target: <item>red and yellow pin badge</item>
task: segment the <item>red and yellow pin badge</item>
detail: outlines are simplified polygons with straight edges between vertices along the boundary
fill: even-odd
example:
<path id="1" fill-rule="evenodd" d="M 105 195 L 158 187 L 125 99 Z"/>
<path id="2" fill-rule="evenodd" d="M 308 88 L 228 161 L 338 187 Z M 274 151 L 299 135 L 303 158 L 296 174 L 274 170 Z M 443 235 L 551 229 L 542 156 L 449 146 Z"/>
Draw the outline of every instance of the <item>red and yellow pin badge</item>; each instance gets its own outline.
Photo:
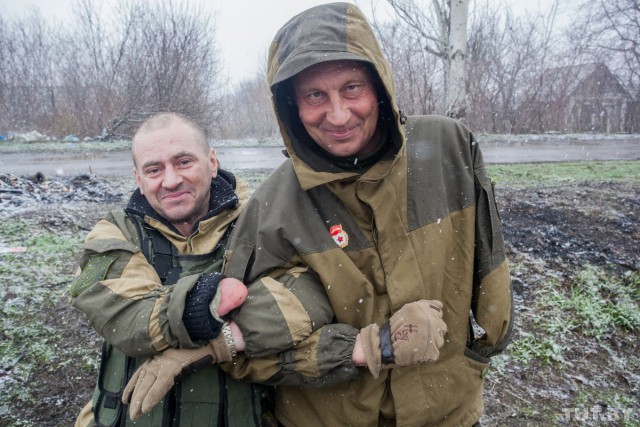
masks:
<path id="1" fill-rule="evenodd" d="M 348 244 L 349 239 L 347 234 L 342 228 L 341 224 L 331 226 L 330 231 L 330 235 L 336 243 L 340 248 L 345 248 Z"/>

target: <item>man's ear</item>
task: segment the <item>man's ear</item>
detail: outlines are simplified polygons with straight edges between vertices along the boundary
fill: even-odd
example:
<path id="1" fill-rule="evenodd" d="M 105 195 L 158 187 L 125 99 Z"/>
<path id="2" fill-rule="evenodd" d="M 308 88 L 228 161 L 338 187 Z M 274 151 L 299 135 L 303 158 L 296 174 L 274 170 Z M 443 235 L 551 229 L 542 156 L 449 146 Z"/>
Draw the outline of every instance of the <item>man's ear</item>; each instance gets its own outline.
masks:
<path id="1" fill-rule="evenodd" d="M 211 177 L 212 179 L 216 178 L 218 170 L 219 165 L 214 148 L 210 148 L 209 156 L 209 160 L 212 172 L 212 176 Z"/>
<path id="2" fill-rule="evenodd" d="M 136 166 L 134 166 L 133 169 L 134 176 L 136 184 L 142 195 L 143 194 L 144 195 L 143 189 L 141 183 L 141 178 L 139 174 Z"/>

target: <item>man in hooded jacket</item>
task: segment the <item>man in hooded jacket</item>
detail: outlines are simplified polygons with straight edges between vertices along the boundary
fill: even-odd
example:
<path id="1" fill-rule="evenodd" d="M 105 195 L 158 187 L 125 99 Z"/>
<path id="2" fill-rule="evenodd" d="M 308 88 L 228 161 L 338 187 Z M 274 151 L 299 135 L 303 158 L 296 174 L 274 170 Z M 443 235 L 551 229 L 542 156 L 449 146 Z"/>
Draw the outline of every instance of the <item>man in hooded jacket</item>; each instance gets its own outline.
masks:
<path id="1" fill-rule="evenodd" d="M 478 423 L 483 411 L 482 387 L 491 357 L 505 349 L 511 335 L 513 304 L 508 266 L 494 194 L 475 136 L 461 123 L 444 117 L 428 116 L 405 117 L 396 106 L 391 71 L 372 30 L 359 8 L 347 3 L 333 3 L 309 9 L 292 18 L 277 33 L 269 51 L 268 76 L 274 107 L 289 159 L 281 165 L 251 197 L 239 219 L 226 254 L 225 274 L 250 283 L 248 300 L 233 316 L 252 343 L 245 348 L 245 355 L 257 359 L 235 358 L 231 371 L 234 376 L 276 385 L 276 418 L 285 426 L 393 426 L 470 426 Z M 433 320 L 433 310 L 441 311 L 445 326 L 434 327 L 438 331 L 448 330 L 444 344 L 429 357 L 407 358 L 407 353 L 397 345 L 413 337 L 413 324 L 426 331 L 435 323 L 407 321 L 407 308 L 419 302 L 427 320 Z M 301 328 L 291 327 L 285 337 L 266 333 L 275 325 L 298 325 L 301 318 L 311 325 L 300 339 Z M 262 351 L 272 342 L 288 341 L 294 349 L 274 356 Z M 334 315 L 333 323 L 313 322 L 314 315 L 328 308 Z M 298 304 L 280 302 L 290 289 L 304 296 Z M 431 333 L 421 339 L 431 340 L 439 334 Z M 399 318 L 404 318 L 403 329 L 397 327 Z"/>
<path id="2" fill-rule="evenodd" d="M 278 31 L 269 51 L 268 76 L 275 110 L 289 158 L 254 194 L 239 220 L 228 251 L 226 274 L 250 283 L 269 280 L 285 268 L 307 268 L 317 274 L 329 298 L 337 323 L 350 325 L 339 332 L 355 342 L 361 329 L 372 323 L 382 325 L 407 303 L 420 300 L 437 300 L 443 303 L 443 319 L 449 330 L 437 361 L 404 367 L 384 366 L 377 378 L 365 372 L 354 379 L 323 388 L 277 387 L 276 416 L 284 425 L 414 425 L 470 426 L 479 421 L 483 411 L 482 388 L 490 357 L 505 349 L 512 326 L 512 293 L 500 222 L 492 188 L 474 135 L 456 120 L 432 116 L 404 117 L 396 105 L 391 70 L 372 31 L 361 11 L 352 4 L 335 3 L 314 7 L 294 17 Z M 321 364 L 327 352 L 310 353 Z M 346 360 L 352 349 L 346 346 Z"/>

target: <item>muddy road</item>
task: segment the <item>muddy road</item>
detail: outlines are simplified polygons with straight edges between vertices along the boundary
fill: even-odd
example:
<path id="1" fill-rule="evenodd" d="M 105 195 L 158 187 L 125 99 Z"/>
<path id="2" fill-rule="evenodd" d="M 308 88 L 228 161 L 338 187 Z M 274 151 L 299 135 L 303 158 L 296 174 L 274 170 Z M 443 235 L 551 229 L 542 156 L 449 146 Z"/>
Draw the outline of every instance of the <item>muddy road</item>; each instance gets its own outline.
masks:
<path id="1" fill-rule="evenodd" d="M 553 162 L 593 160 L 631 160 L 640 159 L 640 137 L 632 136 L 624 139 L 551 140 L 506 142 L 502 141 L 482 142 L 481 146 L 486 163 Z M 88 152 L 59 153 L 55 152 L 40 152 L 4 153 L 0 155 L 0 173 L 10 173 L 21 176 L 30 175 L 40 172 L 47 176 L 76 174 L 89 172 L 102 176 L 125 176 L 130 174 L 132 169 L 132 159 L 129 151 L 92 151 Z M 221 147 L 216 149 L 219 160 L 224 168 L 232 171 L 262 169 L 274 169 L 286 159 L 282 153 L 282 147 L 266 146 L 268 147 Z"/>
<path id="2" fill-rule="evenodd" d="M 0 154 L 0 173 L 9 173 L 21 176 L 32 175 L 39 171 L 48 177 L 58 175 L 72 175 L 80 173 L 91 173 L 101 176 L 127 176 L 131 174 L 133 165 L 130 151 L 94 151 L 66 153 L 62 152 L 34 152 L 6 153 Z M 282 147 L 227 147 L 215 149 L 219 160 L 224 168 L 233 171 L 240 170 L 273 169 L 282 163 L 285 158 L 282 152 Z"/>

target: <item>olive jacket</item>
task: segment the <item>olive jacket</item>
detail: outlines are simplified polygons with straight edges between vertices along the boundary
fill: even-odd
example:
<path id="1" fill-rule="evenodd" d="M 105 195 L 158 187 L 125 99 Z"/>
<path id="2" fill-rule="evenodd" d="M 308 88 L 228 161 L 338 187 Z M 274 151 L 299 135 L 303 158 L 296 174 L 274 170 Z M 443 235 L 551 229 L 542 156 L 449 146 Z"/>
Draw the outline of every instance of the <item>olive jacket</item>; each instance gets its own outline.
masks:
<path id="1" fill-rule="evenodd" d="M 186 297 L 196 284 L 201 274 L 206 271 L 219 271 L 222 267 L 222 256 L 217 265 L 209 265 L 198 274 L 182 275 L 173 286 L 164 286 L 154 266 L 145 258 L 139 242 L 132 242 L 128 236 L 137 234 L 129 221 L 109 213 L 106 217 L 100 220 L 86 236 L 80 263 L 81 270 L 72 290 L 73 306 L 83 311 L 97 332 L 109 342 L 128 355 L 133 357 L 154 355 L 168 348 L 197 348 L 203 344 L 193 340 L 183 322 L 183 315 Z M 210 207 L 209 214 L 199 221 L 190 236 L 183 236 L 170 224 L 156 213 L 137 189 L 134 193 L 125 210 L 144 219 L 146 226 L 159 231 L 182 255 L 198 256 L 216 251 L 224 252 L 224 246 L 220 244 L 241 211 L 239 200 L 235 192 L 235 178 L 227 172 L 222 172 L 212 183 Z"/>
<path id="2" fill-rule="evenodd" d="M 121 402 L 123 388 L 137 367 L 150 357 L 168 348 L 194 348 L 203 344 L 209 337 L 196 338 L 203 334 L 215 334 L 203 315 L 210 316 L 208 304 L 215 292 L 222 267 L 226 240 L 240 211 L 240 203 L 235 191 L 235 178 L 230 173 L 221 170 L 211 184 L 211 194 L 208 214 L 197 223 L 190 236 L 183 236 L 154 210 L 139 190 L 135 191 L 125 209 L 111 212 L 98 222 L 86 237 L 80 262 L 80 269 L 71 287 L 74 307 L 83 311 L 96 331 L 105 339 L 97 382 L 92 400 L 81 411 L 75 426 L 159 426 L 163 425 L 190 426 L 212 425 L 241 427 L 262 425 L 262 419 L 270 409 L 269 389 L 262 386 L 234 380 L 214 365 L 205 367 L 194 373 L 184 375 L 159 404 L 149 413 L 134 422 L 129 419 L 126 406 Z"/>
<path id="3" fill-rule="evenodd" d="M 477 140 L 464 125 L 451 119 L 434 116 L 404 117 L 397 107 L 390 68 L 363 14 L 352 4 L 336 3 L 312 8 L 288 21 L 276 35 L 269 52 L 268 75 L 274 106 L 289 159 L 282 164 L 252 196 L 241 215 L 227 250 L 225 273 L 251 283 L 275 304 L 254 321 L 266 325 L 286 319 L 292 333 L 286 337 L 296 348 L 277 363 L 265 359 L 236 363 L 234 374 L 277 384 L 276 416 L 285 426 L 366 426 L 389 425 L 416 426 L 471 426 L 483 413 L 482 388 L 490 357 L 502 351 L 508 343 L 512 326 L 512 291 L 498 211 Z M 385 130 L 387 149 L 378 161 L 360 168 L 338 165 L 313 144 L 298 118 L 289 78 L 313 64 L 333 60 L 358 60 L 367 63 L 375 78 L 380 106 L 380 124 Z M 375 380 L 366 368 L 356 368 L 350 363 L 354 340 L 361 327 L 374 323 L 381 325 L 406 303 L 422 299 L 441 300 L 448 331 L 438 361 L 406 367 L 389 367 Z M 314 324 L 309 302 L 282 304 L 280 294 L 299 287 L 320 286 L 335 317 L 330 324 Z M 305 284 L 296 284 L 296 273 L 304 272 Z M 240 310 L 238 316 L 246 325 L 252 320 Z M 304 379 L 297 384 L 286 379 L 297 376 Z M 316 308 L 326 303 L 319 297 Z"/>

